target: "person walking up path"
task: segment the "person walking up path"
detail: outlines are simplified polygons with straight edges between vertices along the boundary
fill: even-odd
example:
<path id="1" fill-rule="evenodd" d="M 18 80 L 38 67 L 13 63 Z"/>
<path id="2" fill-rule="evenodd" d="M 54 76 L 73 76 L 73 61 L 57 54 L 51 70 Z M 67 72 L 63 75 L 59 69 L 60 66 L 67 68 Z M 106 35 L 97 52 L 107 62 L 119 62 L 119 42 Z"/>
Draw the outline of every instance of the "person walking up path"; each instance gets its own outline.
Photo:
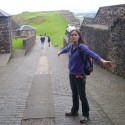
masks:
<path id="1" fill-rule="evenodd" d="M 51 40 L 49 36 L 48 37 L 48 45 L 50 48 L 50 44 Z"/>
<path id="2" fill-rule="evenodd" d="M 45 40 L 45 36 L 41 36 L 40 38 L 41 42 L 41 48 L 44 49 Z"/>

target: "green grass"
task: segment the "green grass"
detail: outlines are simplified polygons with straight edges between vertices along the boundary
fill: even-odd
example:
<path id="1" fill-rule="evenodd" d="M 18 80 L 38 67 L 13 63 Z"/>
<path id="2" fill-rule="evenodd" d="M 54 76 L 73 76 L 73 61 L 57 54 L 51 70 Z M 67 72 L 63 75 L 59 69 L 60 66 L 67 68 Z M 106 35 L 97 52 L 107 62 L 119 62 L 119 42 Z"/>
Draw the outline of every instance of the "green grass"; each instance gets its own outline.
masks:
<path id="1" fill-rule="evenodd" d="M 60 16 L 58 12 L 24 12 L 24 13 L 17 15 L 20 17 L 28 20 L 28 25 L 30 25 L 34 27 L 35 29 L 36 27 L 36 34 L 38 35 L 47 33 L 45 34 L 48 36 L 50 36 L 53 46 L 55 42 L 58 43 L 59 47 L 62 48 L 63 46 L 63 38 L 65 37 L 65 33 L 66 27 L 68 23 L 62 16 Z"/>
<path id="2" fill-rule="evenodd" d="M 14 50 L 17 49 L 23 49 L 23 40 L 22 42 L 23 38 L 17 38 L 16 40 L 16 38 L 12 40 L 12 47 Z"/>

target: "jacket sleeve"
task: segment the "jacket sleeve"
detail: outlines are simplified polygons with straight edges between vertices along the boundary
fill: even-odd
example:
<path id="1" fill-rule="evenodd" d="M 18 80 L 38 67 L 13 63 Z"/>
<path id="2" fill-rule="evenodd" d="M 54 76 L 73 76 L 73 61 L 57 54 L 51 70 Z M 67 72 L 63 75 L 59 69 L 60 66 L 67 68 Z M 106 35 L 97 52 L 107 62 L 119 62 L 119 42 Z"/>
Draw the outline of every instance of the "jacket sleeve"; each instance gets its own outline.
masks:
<path id="1" fill-rule="evenodd" d="M 69 51 L 71 48 L 71 44 L 69 44 L 69 45 L 62 49 L 60 53 L 61 54 L 69 52 Z"/>
<path id="2" fill-rule="evenodd" d="M 83 54 L 87 55 L 97 61 L 100 61 L 101 57 L 97 54 L 89 49 L 86 45 L 82 44 L 80 44 L 81 52 L 82 50 Z"/>

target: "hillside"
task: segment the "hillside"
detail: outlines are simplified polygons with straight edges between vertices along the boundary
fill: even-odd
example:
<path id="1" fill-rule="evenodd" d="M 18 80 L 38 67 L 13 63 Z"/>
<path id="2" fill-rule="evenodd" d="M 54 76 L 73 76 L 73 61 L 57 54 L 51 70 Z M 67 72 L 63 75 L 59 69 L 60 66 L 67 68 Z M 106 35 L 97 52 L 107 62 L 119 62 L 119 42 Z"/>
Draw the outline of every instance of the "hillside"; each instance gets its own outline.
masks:
<path id="1" fill-rule="evenodd" d="M 34 27 L 35 29 L 36 27 L 36 34 L 38 35 L 47 33 L 46 34 L 48 37 L 49 35 L 52 41 L 52 43 L 53 45 L 56 41 L 59 45 L 59 47 L 63 47 L 63 38 L 65 35 L 65 29 L 68 23 L 58 12 L 54 12 L 55 11 L 51 12 L 26 12 L 16 15 L 13 16 L 13 19 L 20 25 L 30 25 Z"/>

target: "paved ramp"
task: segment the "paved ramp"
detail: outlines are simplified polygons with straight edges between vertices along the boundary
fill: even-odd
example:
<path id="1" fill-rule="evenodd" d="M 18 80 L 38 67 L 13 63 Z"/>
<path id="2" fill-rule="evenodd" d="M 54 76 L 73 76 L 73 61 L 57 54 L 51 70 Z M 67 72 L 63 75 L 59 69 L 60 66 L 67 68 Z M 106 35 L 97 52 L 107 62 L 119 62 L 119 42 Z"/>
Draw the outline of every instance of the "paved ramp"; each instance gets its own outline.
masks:
<path id="1" fill-rule="evenodd" d="M 0 66 L 6 66 L 10 58 L 11 54 L 9 53 L 5 54 L 0 54 Z"/>
<path id="2" fill-rule="evenodd" d="M 22 124 L 31 124 L 29 123 L 34 121 L 32 120 L 41 120 L 42 125 L 53 125 L 54 123 L 55 114 L 54 105 L 52 90 L 51 83 L 51 72 L 49 70 L 48 59 L 46 55 L 46 51 L 45 50 L 41 50 L 41 56 L 39 60 L 35 76 L 34 75 L 34 79 L 30 92 L 26 107 L 25 111 L 24 111 Z M 28 123 L 26 123 L 26 120 L 28 120 Z"/>
<path id="3" fill-rule="evenodd" d="M 35 75 L 34 80 L 30 93 L 29 98 L 28 100 L 26 109 L 23 115 L 23 119 L 27 119 L 42 118 L 54 118 L 54 106 L 52 92 L 50 74 L 44 74 L 42 75 Z"/>

